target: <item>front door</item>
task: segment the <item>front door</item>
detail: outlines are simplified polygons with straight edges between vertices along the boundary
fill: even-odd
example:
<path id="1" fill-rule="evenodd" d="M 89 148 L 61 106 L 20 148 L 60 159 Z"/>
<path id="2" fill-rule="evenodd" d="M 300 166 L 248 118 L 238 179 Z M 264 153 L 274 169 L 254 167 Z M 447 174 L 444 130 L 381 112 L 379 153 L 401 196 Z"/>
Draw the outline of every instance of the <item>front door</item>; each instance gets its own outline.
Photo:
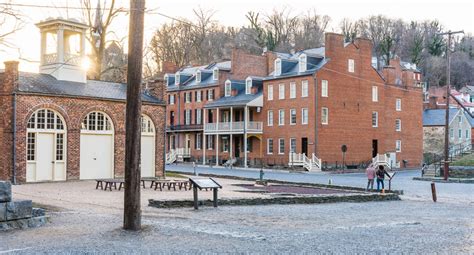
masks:
<path id="1" fill-rule="evenodd" d="M 174 111 L 171 111 L 170 114 L 170 126 L 174 126 L 174 119 L 175 115 Z"/>
<path id="2" fill-rule="evenodd" d="M 37 144 L 38 148 L 37 149 L 37 156 L 36 177 L 36 181 L 48 181 L 53 180 L 54 154 L 53 152 L 54 146 L 54 134 L 44 133 L 38 133 Z"/>
<path id="3" fill-rule="evenodd" d="M 101 135 L 93 134 L 88 134 L 82 133 L 80 141 L 80 179 L 88 179 L 109 178 L 113 178 L 113 142 L 114 140 L 113 135 L 99 134 Z"/>
<path id="4" fill-rule="evenodd" d="M 234 147 L 235 145 L 234 150 L 235 158 L 239 158 L 240 156 L 240 139 L 238 137 L 234 137 L 234 145 L 235 143 Z"/>
<path id="5" fill-rule="evenodd" d="M 378 140 L 372 140 L 372 158 L 376 157 L 378 153 Z"/>
<path id="6" fill-rule="evenodd" d="M 306 155 L 308 155 L 308 138 L 304 137 L 300 140 L 302 141 L 301 145 L 302 144 L 301 152 Z"/>

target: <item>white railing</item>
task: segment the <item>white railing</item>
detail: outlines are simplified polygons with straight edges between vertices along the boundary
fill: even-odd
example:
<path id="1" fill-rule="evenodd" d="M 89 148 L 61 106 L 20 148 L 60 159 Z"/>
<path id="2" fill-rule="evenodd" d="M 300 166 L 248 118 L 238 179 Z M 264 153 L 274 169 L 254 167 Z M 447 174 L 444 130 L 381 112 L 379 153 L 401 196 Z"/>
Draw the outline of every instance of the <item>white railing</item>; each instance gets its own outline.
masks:
<path id="1" fill-rule="evenodd" d="M 308 170 L 309 171 L 317 171 L 321 170 L 321 160 L 316 157 L 314 153 L 312 154 L 311 158 L 307 157 L 305 154 L 301 153 L 295 153 L 291 152 L 290 154 L 289 152 L 289 161 L 288 165 L 291 166 L 301 166 Z"/>
<path id="2" fill-rule="evenodd" d="M 217 123 L 206 123 L 204 126 L 204 131 L 209 133 L 210 132 L 232 132 L 243 133 L 244 131 L 244 126 L 245 126 L 244 122 L 221 122 Z M 247 132 L 262 132 L 263 128 L 263 124 L 264 123 L 260 122 L 251 121 L 247 123 Z"/>
<path id="3" fill-rule="evenodd" d="M 177 148 L 176 151 L 177 156 L 180 157 L 190 157 L 191 155 L 191 149 L 189 148 Z"/>
<path id="4" fill-rule="evenodd" d="M 56 53 L 52 53 L 50 54 L 45 54 L 44 57 L 44 64 L 51 64 L 59 62 L 57 60 L 57 55 Z"/>
<path id="5" fill-rule="evenodd" d="M 64 57 L 64 63 L 70 65 L 74 65 L 78 66 L 81 65 L 81 56 L 79 55 L 67 53 L 65 53 L 63 57 Z M 57 53 L 51 53 L 49 54 L 45 54 L 44 57 L 44 64 L 54 64 L 59 62 Z"/>
<path id="6" fill-rule="evenodd" d="M 388 155 L 384 154 L 378 154 L 372 159 L 372 163 L 374 167 L 379 167 L 377 166 L 382 165 L 391 168 L 390 159 L 390 157 Z"/>
<path id="7" fill-rule="evenodd" d="M 177 155 L 176 150 L 172 149 L 171 148 L 170 152 L 166 153 L 166 164 L 170 164 L 175 162 L 177 158 Z"/>

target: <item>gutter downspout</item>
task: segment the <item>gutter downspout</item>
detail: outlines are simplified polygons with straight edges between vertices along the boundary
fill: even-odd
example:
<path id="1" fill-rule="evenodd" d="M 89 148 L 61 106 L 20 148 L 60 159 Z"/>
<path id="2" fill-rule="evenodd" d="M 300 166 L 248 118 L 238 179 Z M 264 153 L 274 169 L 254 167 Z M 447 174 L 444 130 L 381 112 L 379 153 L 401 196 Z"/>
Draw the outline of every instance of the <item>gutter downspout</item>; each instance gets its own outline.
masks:
<path id="1" fill-rule="evenodd" d="M 165 106 L 164 109 L 164 129 L 163 136 L 164 140 L 163 145 L 163 151 L 162 155 L 163 159 L 163 177 L 167 178 L 166 177 L 166 158 L 167 140 L 167 136 L 168 136 L 166 131 L 167 119 L 167 106 Z"/>
<path id="2" fill-rule="evenodd" d="M 17 100 L 16 96 L 16 92 L 13 92 L 13 114 L 12 118 L 13 124 L 13 134 L 12 153 L 12 182 L 15 186 L 17 184 L 16 175 L 16 161 L 17 157 L 16 152 L 16 118 L 17 120 L 16 111 L 16 100 Z"/>
<path id="3" fill-rule="evenodd" d="M 318 128 L 319 124 L 318 119 L 318 92 L 317 87 L 318 89 L 317 82 L 316 74 L 315 72 L 313 81 L 314 79 L 315 101 L 315 135 L 313 149 L 315 154 L 319 159 L 318 150 L 318 144 L 317 146 L 318 140 Z"/>

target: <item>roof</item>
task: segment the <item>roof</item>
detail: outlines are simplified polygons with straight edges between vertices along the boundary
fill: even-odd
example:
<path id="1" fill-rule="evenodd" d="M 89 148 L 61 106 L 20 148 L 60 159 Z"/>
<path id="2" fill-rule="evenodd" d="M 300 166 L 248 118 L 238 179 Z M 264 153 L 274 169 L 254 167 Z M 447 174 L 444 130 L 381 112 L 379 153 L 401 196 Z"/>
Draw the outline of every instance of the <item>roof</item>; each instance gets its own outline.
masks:
<path id="1" fill-rule="evenodd" d="M 215 62 L 207 65 L 191 67 L 184 67 L 179 70 L 180 76 L 180 85 L 178 86 L 175 85 L 175 74 L 167 74 L 169 80 L 167 88 L 168 91 L 184 90 L 188 89 L 192 89 L 201 87 L 205 87 L 214 86 L 218 85 L 218 80 L 214 80 L 212 76 L 212 70 L 216 67 L 220 70 L 231 70 L 231 61 L 224 61 L 222 62 Z M 201 82 L 198 83 L 196 80 L 196 74 L 198 70 L 201 71 Z"/>
<path id="2" fill-rule="evenodd" d="M 262 85 L 262 80 L 256 80 L 252 79 L 252 87 L 257 87 L 259 91 L 255 94 L 245 94 L 245 81 L 235 80 L 231 80 L 231 89 L 237 89 L 237 95 L 233 96 L 227 96 L 221 97 L 215 101 L 206 104 L 205 108 L 209 108 L 229 106 L 244 106 L 251 102 L 259 97 L 263 96 Z"/>
<path id="3" fill-rule="evenodd" d="M 421 71 L 417 66 L 416 64 L 408 62 L 402 61 L 400 61 L 400 66 L 401 66 L 403 70 L 410 70 L 416 72 L 421 72 Z"/>
<path id="4" fill-rule="evenodd" d="M 445 124 L 446 113 L 446 109 L 427 109 L 423 111 L 423 126 L 444 126 Z M 454 118 L 460 109 L 455 108 L 451 108 L 449 111 L 449 120 L 450 124 L 451 122 Z"/>
<path id="5" fill-rule="evenodd" d="M 19 86 L 17 91 L 21 92 L 54 95 L 64 96 L 87 97 L 114 100 L 126 100 L 126 84 L 92 80 L 87 80 L 87 83 L 74 82 L 70 81 L 58 80 L 53 76 L 48 74 L 32 73 L 20 72 L 19 79 Z M 159 104 L 164 104 L 164 102 L 151 95 L 142 92 L 142 101 L 145 102 Z"/>

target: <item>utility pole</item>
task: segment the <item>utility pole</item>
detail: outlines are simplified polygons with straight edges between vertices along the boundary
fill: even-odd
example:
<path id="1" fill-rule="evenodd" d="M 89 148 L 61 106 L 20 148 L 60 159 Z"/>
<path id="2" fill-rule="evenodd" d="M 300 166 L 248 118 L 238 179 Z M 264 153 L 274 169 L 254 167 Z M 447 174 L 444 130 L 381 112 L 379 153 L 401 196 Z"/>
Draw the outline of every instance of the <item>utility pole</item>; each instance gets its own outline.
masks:
<path id="1" fill-rule="evenodd" d="M 143 43 L 145 0 L 130 0 L 129 38 L 127 81 L 126 118 L 125 170 L 124 212 L 123 228 L 126 230 L 132 230 L 136 231 L 141 229 L 140 184 L 141 175 L 140 171 L 141 127 L 141 95 Z"/>
<path id="2" fill-rule="evenodd" d="M 446 48 L 447 65 L 446 88 L 446 102 L 445 125 L 445 139 L 444 154 L 445 158 L 444 163 L 444 180 L 448 180 L 449 172 L 449 120 L 450 92 L 450 63 L 451 39 L 453 34 L 465 33 L 462 31 L 457 31 L 455 32 L 449 31 L 444 33 L 440 33 L 437 35 L 448 35 L 448 42 Z"/>

